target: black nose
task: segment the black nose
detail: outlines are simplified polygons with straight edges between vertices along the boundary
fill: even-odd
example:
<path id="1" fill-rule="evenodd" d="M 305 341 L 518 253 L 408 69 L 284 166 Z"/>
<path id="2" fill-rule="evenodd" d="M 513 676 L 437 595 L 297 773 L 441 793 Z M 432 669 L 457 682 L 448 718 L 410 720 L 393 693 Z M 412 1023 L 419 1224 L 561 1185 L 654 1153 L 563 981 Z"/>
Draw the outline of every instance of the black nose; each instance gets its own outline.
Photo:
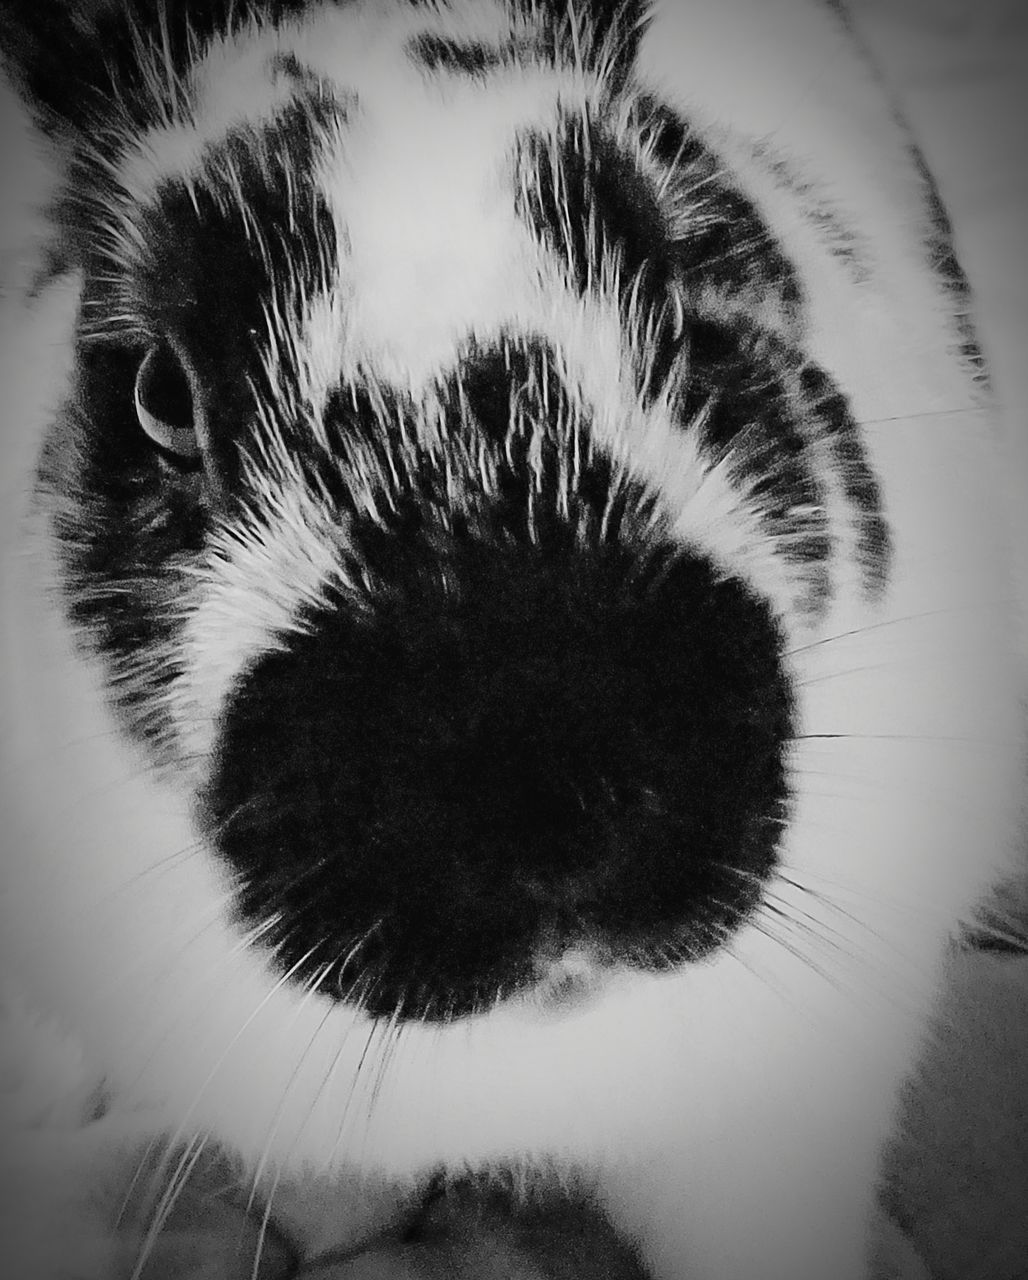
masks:
<path id="1" fill-rule="evenodd" d="M 665 546 L 640 563 L 623 550 L 581 551 L 556 563 L 521 548 L 472 545 L 359 612 L 340 605 L 308 620 L 307 633 L 258 663 L 241 684 L 227 712 L 207 805 L 217 847 L 240 874 L 240 912 L 249 922 L 281 921 L 269 934 L 281 964 L 302 981 L 333 966 L 334 989 L 381 1015 L 441 1017 L 468 1013 L 531 982 L 539 942 L 589 946 L 610 960 L 657 967 L 697 957 L 721 941 L 746 911 L 771 864 L 787 795 L 782 751 L 790 731 L 791 705 L 776 625 L 764 604 L 702 558 Z"/>

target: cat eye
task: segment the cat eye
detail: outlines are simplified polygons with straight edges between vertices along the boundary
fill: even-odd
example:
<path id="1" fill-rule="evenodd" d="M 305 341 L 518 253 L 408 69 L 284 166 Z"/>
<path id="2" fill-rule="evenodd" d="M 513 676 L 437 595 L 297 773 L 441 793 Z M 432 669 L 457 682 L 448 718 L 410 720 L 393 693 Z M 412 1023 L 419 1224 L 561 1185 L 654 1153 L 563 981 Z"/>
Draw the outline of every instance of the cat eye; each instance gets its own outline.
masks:
<path id="1" fill-rule="evenodd" d="M 136 376 L 134 395 L 135 409 L 140 426 L 168 462 L 183 469 L 191 469 L 197 465 L 202 453 L 196 431 L 192 390 L 185 369 L 176 354 L 166 344 L 156 344 L 149 349 L 139 366 Z"/>

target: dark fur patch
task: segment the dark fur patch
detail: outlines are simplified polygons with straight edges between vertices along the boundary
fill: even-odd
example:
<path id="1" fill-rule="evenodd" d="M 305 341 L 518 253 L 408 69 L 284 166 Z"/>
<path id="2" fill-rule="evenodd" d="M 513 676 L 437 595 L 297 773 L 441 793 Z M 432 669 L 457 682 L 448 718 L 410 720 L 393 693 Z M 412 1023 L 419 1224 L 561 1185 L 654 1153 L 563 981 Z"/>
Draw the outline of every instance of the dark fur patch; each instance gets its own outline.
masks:
<path id="1" fill-rule="evenodd" d="M 558 575 L 532 564 L 532 557 L 468 545 L 431 564 L 448 573 L 452 594 L 432 586 L 426 562 L 367 623 L 339 610 L 309 619 L 312 636 L 258 662 L 228 706 L 216 779 L 207 800 L 213 838 L 242 880 L 238 907 L 246 924 L 282 917 L 270 940 L 282 967 L 304 982 L 328 965 L 339 994 L 357 999 L 377 1015 L 437 1018 L 471 1012 L 531 981 L 533 951 L 591 942 L 609 959 L 656 968 L 698 957 L 723 942 L 754 902 L 759 881 L 771 868 L 786 795 L 781 752 L 791 724 L 785 682 L 777 663 L 778 639 L 765 610 L 736 583 L 721 582 L 703 561 L 682 557 L 663 579 L 632 595 L 616 566 L 584 560 Z"/>
<path id="2" fill-rule="evenodd" d="M 207 532 L 207 514 L 199 493 L 200 477 L 167 468 L 142 432 L 133 409 L 133 387 L 140 354 L 130 348 L 113 348 L 87 340 L 80 340 L 74 393 L 63 410 L 55 438 L 61 442 L 59 457 L 50 448 L 43 456 L 42 482 L 74 500 L 60 504 L 54 525 L 62 555 L 63 584 L 70 614 L 86 644 L 102 653 L 110 667 L 112 692 L 132 731 L 147 742 L 158 758 L 163 760 L 170 729 L 161 701 L 162 692 L 180 672 L 170 648 L 178 627 L 174 605 L 183 585 L 174 565 L 202 548 Z"/>
<path id="3" fill-rule="evenodd" d="M 933 267 L 949 293 L 961 342 L 961 354 L 978 382 L 986 387 L 989 383 L 989 372 L 980 344 L 974 319 L 970 285 L 954 248 L 952 227 L 933 176 L 920 152 L 912 147 L 912 157 L 922 179 L 929 226 L 927 241 L 927 247 Z"/>
<path id="4" fill-rule="evenodd" d="M 847 400 L 826 371 L 808 361 L 800 372 L 801 386 L 815 415 L 824 439 L 830 442 L 842 480 L 844 494 L 853 507 L 857 521 L 858 537 L 857 555 L 867 589 L 874 594 L 882 589 L 887 581 L 891 555 L 891 536 L 888 522 L 884 513 L 879 483 L 868 461 L 859 425 L 852 414 Z"/>
<path id="5" fill-rule="evenodd" d="M 650 0 L 592 0 L 586 5 L 569 5 L 567 0 L 522 0 L 533 22 L 541 22 L 553 46 L 554 61 L 562 65 L 580 60 L 585 69 L 603 72 L 608 85 L 613 89 L 622 85 L 631 77 L 642 37 L 649 20 Z"/>
<path id="6" fill-rule="evenodd" d="M 105 653 L 115 675 L 113 687 L 134 727 L 150 742 L 167 729 L 159 709 L 159 691 L 175 673 L 171 660 L 143 669 L 138 656 L 159 651 L 172 634 L 175 594 L 183 588 L 175 565 L 202 549 L 211 508 L 235 500 L 242 449 L 247 448 L 257 399 L 276 400 L 278 389 L 269 388 L 261 353 L 267 344 L 265 310 L 274 304 L 285 312 L 297 309 L 299 294 L 324 288 L 334 247 L 334 225 L 324 202 L 301 175 L 312 172 L 325 113 L 335 107 L 319 98 L 287 104 L 275 121 L 258 129 L 240 129 L 208 148 L 191 191 L 180 179 L 167 182 L 140 216 L 143 253 L 132 270 L 97 251 L 89 223 L 90 201 L 80 200 L 85 279 L 77 357 L 78 382 L 66 415 L 79 470 L 60 482 L 71 487 L 77 503 L 60 525 L 69 602 L 90 643 Z M 203 472 L 188 475 L 169 466 L 136 421 L 132 390 L 140 362 L 153 342 L 171 342 L 196 374 L 198 395 L 193 414 L 206 425 Z M 127 299 L 135 314 L 120 320 L 125 332 L 109 330 L 109 314 L 125 311 Z M 131 667 L 140 674 L 128 682 L 117 674 Z"/>
<path id="7" fill-rule="evenodd" d="M 299 463 L 310 468 L 309 482 L 315 491 L 328 494 L 347 512 L 349 533 L 365 564 L 388 579 L 395 557 L 404 555 L 410 536 L 433 526 L 455 536 L 535 549 L 547 556 L 568 553 L 577 545 L 632 544 L 640 551 L 662 530 L 653 495 L 615 466 L 609 456 L 593 445 L 588 417 L 576 407 L 560 375 L 558 355 L 544 339 L 508 334 L 491 344 L 468 343 L 460 353 L 456 368 L 437 383 L 428 408 L 393 390 L 348 385 L 331 392 L 323 417 L 329 448 L 326 454 L 311 453 Z M 354 488 L 345 478 L 355 452 L 360 454 L 362 482 Z M 377 519 L 367 515 L 367 477 L 378 478 L 373 493 Z M 418 421 L 427 411 L 435 424 L 426 439 Z"/>
<path id="8" fill-rule="evenodd" d="M 888 561 L 888 532 L 874 475 L 844 398 L 822 370 L 799 374 L 804 365 L 797 320 L 803 301 L 796 272 L 753 204 L 726 178 L 721 161 L 679 115 L 652 97 L 638 98 L 627 134 L 617 139 L 601 125 L 577 115 L 562 118 L 554 135 L 531 133 L 519 142 L 519 209 L 540 239 L 566 268 L 573 287 L 580 293 L 598 289 L 605 254 L 618 264 L 620 304 L 628 339 L 636 344 L 641 396 L 648 399 L 672 380 L 684 429 L 702 413 L 704 446 L 712 460 L 728 456 L 736 477 L 761 504 L 768 534 L 778 541 L 782 555 L 802 567 L 808 608 L 821 609 L 829 599 L 832 544 L 815 446 L 830 436 L 846 494 L 860 515 L 860 561 L 870 587 L 882 584 Z M 766 312 L 769 302 L 781 320 L 776 334 L 741 318 L 748 305 Z M 719 301 L 736 320 L 711 320 Z"/>
<path id="9" fill-rule="evenodd" d="M 479 77 L 509 62 L 514 51 L 510 46 L 505 48 L 478 41 L 458 41 L 430 33 L 426 33 L 413 38 L 408 45 L 408 55 L 427 70 L 448 72 L 473 77 Z"/>
<path id="10" fill-rule="evenodd" d="M 231 489 L 257 398 L 273 403 L 283 389 L 269 387 L 261 353 L 268 349 L 268 315 L 276 311 L 295 327 L 305 302 L 328 288 L 337 244 L 333 214 L 311 181 L 325 124 L 344 110 L 332 100 L 303 98 L 284 107 L 274 122 L 259 129 L 241 127 L 205 150 L 200 180 L 170 180 L 144 215 L 144 236 L 149 249 L 137 286 L 145 326 L 176 341 L 189 356 L 201 384 L 208 439 L 208 466 Z"/>
<path id="11" fill-rule="evenodd" d="M 758 306 L 776 302 L 786 325 L 802 302 L 796 272 L 752 203 L 728 181 L 719 159 L 674 111 L 649 96 L 638 98 L 627 136 L 616 139 L 604 126 L 582 116 L 564 115 L 553 135 L 533 132 L 519 140 L 516 163 L 520 173 L 518 208 L 540 239 L 566 268 L 573 286 L 582 294 L 599 288 L 605 254 L 619 265 L 619 297 L 626 319 L 631 299 L 637 316 L 636 332 L 629 335 L 639 346 L 643 396 L 655 395 L 673 369 L 681 351 L 681 318 L 701 296 L 749 301 Z M 644 167 L 642 155 L 652 157 Z"/>
<path id="12" fill-rule="evenodd" d="M 78 5 L 20 0 L 6 0 L 0 13 L 0 51 L 6 68 L 34 106 L 43 125 L 52 131 L 71 132 L 103 124 L 115 102 L 140 129 L 164 123 L 164 111 L 184 110 L 188 105 L 185 77 L 197 54 L 216 34 L 230 34 L 241 29 L 256 15 L 273 24 L 308 7 L 311 0 L 204 0 L 200 2 L 161 0 L 124 0 Z M 163 104 L 156 103 L 141 66 L 148 57 L 161 67 L 169 82 L 169 96 Z"/>
<path id="13" fill-rule="evenodd" d="M 408 55 L 427 70 L 478 78 L 521 58 L 535 59 L 553 66 L 568 67 L 578 65 L 602 75 L 610 91 L 625 83 L 632 73 L 640 39 L 648 21 L 648 0 L 599 0 L 586 6 L 574 6 L 564 2 L 540 3 L 536 0 L 525 0 L 524 5 L 515 4 L 515 15 L 520 7 L 525 24 L 523 33 L 499 44 L 476 40 L 457 40 L 430 32 L 415 36 L 408 44 Z"/>
<path id="14" fill-rule="evenodd" d="M 676 111 L 650 95 L 639 97 L 636 125 L 642 143 L 667 172 L 664 198 L 675 222 L 675 248 L 687 286 L 701 286 L 729 296 L 750 295 L 763 302 L 774 298 L 784 310 L 799 305 L 802 296 L 796 272 L 755 205 L 731 182 L 724 163 Z"/>
<path id="15" fill-rule="evenodd" d="M 604 253 L 615 256 L 621 267 L 622 299 L 626 299 L 637 276 L 645 272 L 645 296 L 653 299 L 650 310 L 657 310 L 676 271 L 677 261 L 665 210 L 657 197 L 655 186 L 639 169 L 633 158 L 599 125 L 578 115 L 564 115 L 554 136 L 531 132 L 519 142 L 519 162 L 526 176 L 519 193 L 520 212 L 528 218 L 538 236 L 566 266 L 573 284 L 581 294 L 598 288 Z"/>
<path id="16" fill-rule="evenodd" d="M 829 603 L 832 542 L 820 472 L 823 464 L 816 447 L 823 428 L 801 395 L 796 376 L 803 358 L 780 340 L 750 325 L 693 321 L 686 330 L 688 376 L 678 405 L 684 430 L 698 420 L 703 423 L 699 439 L 712 464 L 727 459 L 734 478 L 759 504 L 768 538 L 778 543 L 780 556 L 801 568 L 806 588 L 804 605 L 817 611 Z"/>
<path id="17" fill-rule="evenodd" d="M 534 951 L 592 942 L 606 959 L 660 969 L 718 946 L 752 906 L 760 879 L 771 867 L 787 796 L 782 752 L 791 728 L 791 699 L 780 663 L 780 638 L 767 608 L 697 555 L 638 534 L 648 495 L 626 489 L 620 519 L 603 521 L 619 479 L 595 449 L 565 512 L 556 473 L 568 455 L 546 444 L 562 430 L 557 386 L 546 389 L 539 346 L 529 343 L 513 353 L 477 352 L 441 391 L 455 428 L 412 466 L 386 468 L 378 519 L 354 520 L 353 546 L 374 589 L 359 602 L 345 594 L 305 618 L 305 635 L 257 663 L 229 703 L 216 776 L 206 800 L 213 838 L 242 879 L 238 910 L 248 924 L 282 913 L 283 925 L 268 938 L 280 963 L 306 981 L 329 965 L 333 989 L 380 1015 L 437 1019 L 467 1013 L 532 981 Z M 354 395 L 340 403 L 339 437 L 369 441 L 404 430 L 400 403 L 377 409 Z M 506 459 L 494 486 L 439 503 L 440 488 L 480 447 Z M 530 429 L 517 426 L 526 384 L 540 389 L 525 410 Z M 411 446 L 393 442 L 397 460 Z M 544 393 L 551 416 L 539 418 Z"/>
<path id="18" fill-rule="evenodd" d="M 827 192 L 816 184 L 788 157 L 776 151 L 768 141 L 754 146 L 754 157 L 773 175 L 776 182 L 790 191 L 801 208 L 803 217 L 817 228 L 822 239 L 834 257 L 844 262 L 854 282 L 862 283 L 869 279 L 868 246 L 843 209 Z"/>

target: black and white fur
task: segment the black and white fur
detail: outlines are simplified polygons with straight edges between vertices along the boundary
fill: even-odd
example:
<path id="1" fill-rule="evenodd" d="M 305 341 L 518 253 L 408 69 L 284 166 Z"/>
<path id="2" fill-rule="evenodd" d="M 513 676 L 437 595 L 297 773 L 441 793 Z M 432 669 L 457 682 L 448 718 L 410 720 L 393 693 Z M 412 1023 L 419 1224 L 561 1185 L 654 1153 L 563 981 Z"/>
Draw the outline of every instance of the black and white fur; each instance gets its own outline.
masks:
<path id="1" fill-rule="evenodd" d="M 900 1083 L 915 1058 L 951 931 L 1008 864 L 1019 756 L 1015 622 L 995 425 L 964 288 L 922 168 L 839 12 L 813 0 L 669 0 L 617 6 L 498 2 L 237 5 L 221 15 L 125 0 L 42 35 L 12 6 L 8 70 L 36 118 L 49 221 L 26 220 L 36 258 L 13 259 L 4 318 L 5 584 L 4 959 L 83 1040 L 114 1096 L 136 1102 L 173 1141 L 210 1137 L 257 1174 L 362 1173 L 410 1184 L 449 1171 L 555 1165 L 585 1179 L 654 1280 L 857 1280 L 868 1272 L 877 1161 Z"/>

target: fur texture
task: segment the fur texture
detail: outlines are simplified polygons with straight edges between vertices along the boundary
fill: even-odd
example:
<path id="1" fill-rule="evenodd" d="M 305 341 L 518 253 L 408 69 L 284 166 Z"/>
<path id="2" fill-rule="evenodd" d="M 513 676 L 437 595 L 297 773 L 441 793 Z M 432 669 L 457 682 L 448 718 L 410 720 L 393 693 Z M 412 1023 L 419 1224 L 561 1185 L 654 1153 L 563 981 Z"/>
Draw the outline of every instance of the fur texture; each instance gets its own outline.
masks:
<path id="1" fill-rule="evenodd" d="M 807 0 L 664 2 L 644 11 L 482 5 L 316 5 L 177 36 L 173 17 L 105 47 L 117 85 L 79 32 L 75 75 L 93 87 L 73 119 L 20 25 L 9 62 L 70 170 L 35 287 L 5 299 L 5 645 L 5 803 L 12 813 L 3 902 L 4 956 L 85 1040 L 113 1092 L 153 1109 L 155 1133 L 225 1146 L 255 1178 L 361 1171 L 415 1188 L 442 1170 L 559 1168 L 584 1181 L 655 1280 L 866 1276 L 877 1164 L 901 1079 L 917 1051 L 949 936 L 1009 864 L 1020 764 L 1014 613 L 991 406 L 967 321 L 967 298 L 911 147 L 836 14 Z M 459 818 L 479 802 L 484 779 L 515 816 L 490 808 L 483 888 L 472 837 L 435 888 Z M 148 411 L 194 436 L 201 461 L 149 442 Z M 647 742 L 704 798 L 731 779 L 722 808 L 709 814 L 681 796 Z M 680 702 L 690 661 L 716 692 L 708 721 Z M 482 757 L 520 736 L 519 792 Z M 505 627 L 486 616 L 529 560 L 534 567 Z M 439 815 L 441 778 L 472 769 L 479 785 Z M 355 773 L 343 814 L 326 779 L 353 758 L 380 762 Z M 516 961 L 497 943 L 513 893 L 525 932 Z M 743 814 L 742 834 L 726 854 L 702 836 Z M 477 659 L 509 683 L 503 699 L 465 674 Z M 160 351 L 166 381 L 136 379 L 147 352 Z M 272 841 L 261 802 L 290 800 Z M 533 675 L 534 633 L 547 635 L 546 671 Z M 389 807 L 352 820 L 370 787 Z M 465 638 L 451 666 L 436 628 Z M 337 692 L 356 669 L 373 698 Z M 297 907 L 290 878 L 311 874 L 313 890 Z M 588 664 L 552 663 L 563 642 Z M 457 958 L 433 977 L 434 945 Z M 441 730 L 450 706 L 477 713 Z"/>

